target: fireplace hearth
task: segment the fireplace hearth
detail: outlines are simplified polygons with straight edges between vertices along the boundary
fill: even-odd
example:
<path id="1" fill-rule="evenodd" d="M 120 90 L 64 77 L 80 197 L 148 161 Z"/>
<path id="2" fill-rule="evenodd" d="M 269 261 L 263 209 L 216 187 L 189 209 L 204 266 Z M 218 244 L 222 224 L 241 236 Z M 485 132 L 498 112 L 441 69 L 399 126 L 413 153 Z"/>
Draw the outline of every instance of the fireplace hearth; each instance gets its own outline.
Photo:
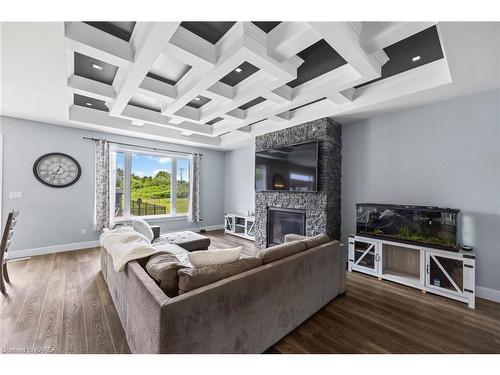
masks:
<path id="1" fill-rule="evenodd" d="M 268 236 L 267 241 L 267 246 L 271 246 L 283 243 L 285 234 L 294 234 L 305 235 L 306 214 L 304 210 L 268 207 L 268 228 L 267 232 Z"/>

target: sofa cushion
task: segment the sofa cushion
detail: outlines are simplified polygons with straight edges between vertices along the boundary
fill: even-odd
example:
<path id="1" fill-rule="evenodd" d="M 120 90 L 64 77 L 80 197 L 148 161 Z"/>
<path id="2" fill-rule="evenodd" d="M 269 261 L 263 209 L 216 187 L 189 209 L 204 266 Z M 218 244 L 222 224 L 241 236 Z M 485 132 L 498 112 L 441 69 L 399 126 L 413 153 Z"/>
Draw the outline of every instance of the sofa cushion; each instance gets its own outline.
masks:
<path id="1" fill-rule="evenodd" d="M 312 237 L 307 237 L 301 241 L 306 245 L 306 249 L 310 249 L 317 246 L 321 245 L 330 241 L 328 236 L 324 234 L 320 234 Z"/>
<path id="2" fill-rule="evenodd" d="M 179 283 L 178 274 L 178 270 L 184 268 L 189 267 L 179 256 L 171 252 L 160 252 L 162 253 L 155 254 L 150 257 L 145 266 L 147 273 L 155 280 L 166 295 L 170 297 L 174 297 L 178 295 L 178 287 Z"/>
<path id="3" fill-rule="evenodd" d="M 305 242 L 297 240 L 285 243 L 261 250 L 257 253 L 257 257 L 262 258 L 263 264 L 267 264 L 300 252 L 304 251 L 306 248 Z"/>
<path id="4" fill-rule="evenodd" d="M 222 264 L 233 262 L 239 259 L 242 249 L 240 245 L 239 247 L 224 249 L 219 249 L 199 251 L 191 252 L 188 254 L 188 258 L 193 267 L 199 267 Z"/>
<path id="5" fill-rule="evenodd" d="M 236 275 L 251 269 L 256 268 L 262 265 L 262 261 L 260 258 L 250 257 L 242 258 L 232 262 L 223 264 L 200 267 L 179 269 L 178 273 L 179 279 L 179 295 L 201 287 L 210 284 L 228 277 Z"/>
<path id="6" fill-rule="evenodd" d="M 152 230 L 150 226 L 145 220 L 139 219 L 135 219 L 132 223 L 132 225 L 133 229 L 145 236 L 151 243 L 153 241 L 154 235 Z"/>

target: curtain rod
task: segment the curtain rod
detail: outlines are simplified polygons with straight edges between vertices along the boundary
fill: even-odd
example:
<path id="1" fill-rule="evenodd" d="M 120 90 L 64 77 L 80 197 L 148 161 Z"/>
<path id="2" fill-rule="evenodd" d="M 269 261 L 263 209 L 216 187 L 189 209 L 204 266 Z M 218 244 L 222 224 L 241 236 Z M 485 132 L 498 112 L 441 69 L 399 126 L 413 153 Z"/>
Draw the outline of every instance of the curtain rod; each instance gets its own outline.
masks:
<path id="1" fill-rule="evenodd" d="M 110 141 L 108 141 L 109 143 L 121 145 L 126 146 L 136 147 L 140 148 L 153 150 L 158 151 L 171 152 L 180 154 L 197 155 L 204 155 L 201 153 L 195 153 L 180 151 L 164 149 L 152 147 L 137 145 L 125 143 Z M 83 137 L 83 139 L 93 141 L 95 142 L 103 139 L 96 138 L 90 137 Z"/>

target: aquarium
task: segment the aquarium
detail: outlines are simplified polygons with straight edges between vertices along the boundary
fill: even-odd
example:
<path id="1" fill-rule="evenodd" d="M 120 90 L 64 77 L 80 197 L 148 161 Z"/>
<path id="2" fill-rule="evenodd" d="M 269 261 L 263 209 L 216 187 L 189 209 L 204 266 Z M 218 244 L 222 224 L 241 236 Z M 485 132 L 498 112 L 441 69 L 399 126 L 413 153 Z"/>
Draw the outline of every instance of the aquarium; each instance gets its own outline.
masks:
<path id="1" fill-rule="evenodd" d="M 356 235 L 380 238 L 408 243 L 419 244 L 445 250 L 458 251 L 458 222 L 460 210 L 456 209 L 423 206 L 362 203 L 356 205 Z"/>

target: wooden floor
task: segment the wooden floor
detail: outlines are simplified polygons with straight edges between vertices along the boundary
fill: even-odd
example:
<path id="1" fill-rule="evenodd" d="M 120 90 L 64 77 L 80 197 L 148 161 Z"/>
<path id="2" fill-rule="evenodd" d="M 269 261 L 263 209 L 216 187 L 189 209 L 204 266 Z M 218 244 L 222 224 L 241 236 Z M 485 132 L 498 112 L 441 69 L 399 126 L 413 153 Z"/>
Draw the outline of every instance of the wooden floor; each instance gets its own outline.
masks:
<path id="1" fill-rule="evenodd" d="M 335 299 L 295 330 L 269 349 L 266 353 L 500 353 L 500 304 L 478 299 L 476 310 L 467 309 L 467 305 L 399 285 L 357 273 L 350 273 L 348 277 L 346 294 Z M 39 256 L 30 259 L 10 262 L 8 267 L 12 282 L 8 287 L 8 296 L 0 296 L 1 307 L 0 320 L 0 351 L 4 353 L 130 353 L 124 333 L 99 268 L 98 248 L 87 250 Z M 214 248 L 243 245 L 245 253 L 250 254 L 256 252 L 252 242 L 218 232 L 208 232 Z"/>

